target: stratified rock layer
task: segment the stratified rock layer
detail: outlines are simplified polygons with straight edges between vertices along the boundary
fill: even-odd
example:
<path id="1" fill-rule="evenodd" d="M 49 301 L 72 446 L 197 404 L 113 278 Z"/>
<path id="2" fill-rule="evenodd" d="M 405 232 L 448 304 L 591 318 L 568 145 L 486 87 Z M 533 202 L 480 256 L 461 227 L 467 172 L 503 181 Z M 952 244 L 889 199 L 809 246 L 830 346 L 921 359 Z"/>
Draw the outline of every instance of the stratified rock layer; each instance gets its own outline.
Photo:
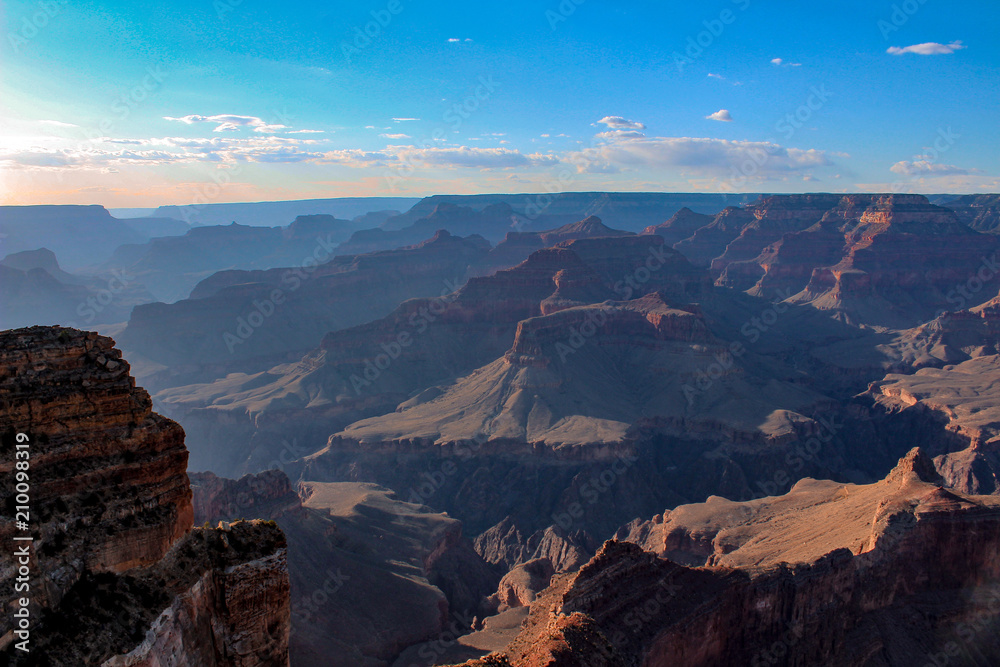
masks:
<path id="1" fill-rule="evenodd" d="M 861 486 L 805 480 L 785 496 L 741 503 L 722 500 L 682 507 L 645 524 L 637 523 L 618 535 L 643 545 L 611 540 L 578 574 L 556 575 L 551 586 L 536 599 L 518 637 L 498 656 L 468 665 L 509 664 L 516 667 L 596 665 L 693 666 L 781 665 L 894 666 L 933 664 L 941 654 L 956 660 L 945 664 L 992 665 L 1000 658 L 1000 643 L 994 630 L 1000 608 L 1000 501 L 991 496 L 967 496 L 944 489 L 930 459 L 915 449 L 882 482 Z M 688 567 L 656 555 L 667 552 L 703 566 Z"/>
<path id="2" fill-rule="evenodd" d="M 256 523 L 190 532 L 193 514 L 183 430 L 175 423 L 152 412 L 149 394 L 135 386 L 127 365 L 109 337 L 52 326 L 0 332 L 0 413 L 4 442 L 0 477 L 14 479 L 15 443 L 27 439 L 29 491 L 27 529 L 15 521 L 15 485 L 5 485 L 0 492 L 0 539 L 14 545 L 13 537 L 31 535 L 30 591 L 14 591 L 17 570 L 13 559 L 0 565 L 4 609 L 14 610 L 13 598 L 29 598 L 31 652 L 16 651 L 12 614 L 0 618 L 0 657 L 15 665 L 88 665 L 248 667 L 287 665 L 289 618 L 288 576 L 282 533 L 272 524 Z"/>

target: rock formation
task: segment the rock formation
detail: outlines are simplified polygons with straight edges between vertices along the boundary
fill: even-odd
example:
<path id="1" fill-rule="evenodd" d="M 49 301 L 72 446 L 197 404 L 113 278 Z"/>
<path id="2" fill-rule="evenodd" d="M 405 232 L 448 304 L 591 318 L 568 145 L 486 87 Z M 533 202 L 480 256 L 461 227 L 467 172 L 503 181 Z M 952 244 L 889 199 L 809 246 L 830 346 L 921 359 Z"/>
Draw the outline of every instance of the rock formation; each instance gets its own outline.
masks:
<path id="1" fill-rule="evenodd" d="M 294 490 L 283 472 L 272 470 L 230 481 L 209 473 L 191 474 L 196 521 L 218 522 L 244 517 L 274 520 L 288 538 L 288 563 L 291 579 L 291 661 L 296 667 L 388 666 L 405 647 L 436 637 L 455 618 L 482 616 L 481 600 L 496 589 L 499 573 L 485 563 L 462 537 L 461 522 L 416 503 L 403 502 L 389 490 L 371 484 L 303 482 Z"/>
<path id="2" fill-rule="evenodd" d="M 28 443 L 28 529 L 15 522 L 15 484 L 0 488 L 0 540 L 11 545 L 15 536 L 32 536 L 30 604 L 32 651 L 25 656 L 15 648 L 14 617 L 8 613 L 0 621 L 0 650 L 16 665 L 74 665 L 107 663 L 111 665 L 287 665 L 288 585 L 283 536 L 273 525 L 237 524 L 229 528 L 192 530 L 192 508 L 183 431 L 177 424 L 152 412 L 149 394 L 135 386 L 126 363 L 110 338 L 63 327 L 37 327 L 0 332 L 0 419 L 6 428 L 0 476 L 14 480 L 16 441 Z M 16 566 L 6 559 L 0 571 L 4 608 L 14 610 Z M 179 650 L 187 657 L 171 663 Z M 132 656 L 111 660 L 115 654 Z"/>
<path id="3" fill-rule="evenodd" d="M 705 503 L 681 507 L 645 523 L 637 522 L 619 533 L 619 541 L 609 541 L 580 572 L 558 576 L 535 600 L 518 636 L 498 654 L 464 664 L 526 667 L 540 665 L 756 665 L 760 664 L 913 665 L 957 658 L 961 664 L 988 665 L 1000 659 L 1000 643 L 994 630 L 1000 608 L 1000 562 L 994 557 L 1000 535 L 1000 502 L 994 496 L 969 496 L 944 489 L 931 461 L 915 449 L 881 482 L 865 486 L 804 480 L 785 496 L 740 503 L 714 498 Z"/>
<path id="4" fill-rule="evenodd" d="M 172 304 L 158 303 L 137 307 L 120 339 L 130 358 L 142 361 L 141 381 L 155 389 L 211 380 L 235 371 L 256 372 L 284 362 L 298 360 L 328 333 L 385 316 L 402 301 L 417 297 L 434 297 L 452 292 L 466 281 L 470 265 L 485 256 L 490 247 L 483 239 L 454 237 L 445 231 L 412 248 L 358 256 L 340 256 L 320 264 L 310 253 L 301 256 L 314 261 L 296 266 L 260 271 L 227 271 L 214 274 L 195 287 L 192 298 Z"/>

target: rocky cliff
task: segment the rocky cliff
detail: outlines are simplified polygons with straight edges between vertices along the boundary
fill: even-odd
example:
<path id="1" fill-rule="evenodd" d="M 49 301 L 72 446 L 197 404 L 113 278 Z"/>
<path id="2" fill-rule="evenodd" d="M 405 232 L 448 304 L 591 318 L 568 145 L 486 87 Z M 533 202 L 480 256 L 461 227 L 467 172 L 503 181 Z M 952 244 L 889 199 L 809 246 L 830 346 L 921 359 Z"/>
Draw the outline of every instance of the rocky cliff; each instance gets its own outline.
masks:
<path id="1" fill-rule="evenodd" d="M 117 654 L 135 651 L 136 661 L 111 664 L 186 665 L 281 665 L 287 663 L 288 599 L 283 535 L 273 526 L 246 524 L 228 531 L 200 530 L 190 535 L 193 515 L 183 431 L 177 424 L 152 412 L 149 394 L 135 386 L 126 363 L 110 338 L 56 326 L 0 332 L 0 421 L 5 427 L 0 476 L 13 480 L 16 462 L 28 460 L 29 510 L 27 531 L 15 521 L 15 485 L 7 483 L 0 492 L 0 540 L 13 545 L 13 536 L 32 536 L 30 605 L 33 651 L 25 656 L 14 648 L 13 617 L 6 613 L 0 623 L 0 648 L 14 664 L 97 665 Z M 0 568 L 4 607 L 13 610 L 15 566 L 13 559 Z M 28 444 L 29 459 L 15 458 L 15 443 Z"/>
<path id="2" fill-rule="evenodd" d="M 259 374 L 235 374 L 208 385 L 170 389 L 157 394 L 166 413 L 185 422 L 194 466 L 234 477 L 288 462 L 320 449 L 330 434 L 359 419 L 390 412 L 405 401 L 423 402 L 438 391 L 435 387 L 503 356 L 510 349 L 520 320 L 589 303 L 662 291 L 666 297 L 686 304 L 711 289 L 711 279 L 654 236 L 626 236 L 614 238 L 578 239 L 536 252 L 515 268 L 471 279 L 460 289 L 445 296 L 406 300 L 387 316 L 363 325 L 329 333 L 319 347 L 296 364 L 281 365 Z M 219 437 L 234 443 L 234 447 L 217 447 Z"/>
<path id="3" fill-rule="evenodd" d="M 273 470 L 232 480 L 206 473 L 192 474 L 196 520 L 223 521 L 240 517 L 273 519 L 288 537 L 288 563 L 291 580 L 291 662 L 298 667 L 387 666 L 406 647 L 438 636 L 454 619 L 481 616 L 480 601 L 496 589 L 499 573 L 480 558 L 463 537 L 459 521 L 421 506 L 420 490 L 413 491 L 413 502 L 404 502 L 388 490 L 371 484 L 304 482 L 295 491 L 284 473 Z"/>
<path id="4" fill-rule="evenodd" d="M 470 265 L 486 256 L 490 245 L 480 238 L 461 238 L 442 232 L 411 248 L 366 255 L 332 257 L 333 246 L 317 245 L 315 239 L 292 267 L 258 271 L 225 271 L 210 276 L 193 292 L 197 296 L 170 304 L 150 304 L 134 309 L 127 328 L 119 338 L 130 357 L 141 361 L 141 380 L 153 389 L 209 381 L 235 371 L 256 372 L 284 362 L 297 360 L 321 341 L 325 334 L 385 316 L 401 302 L 414 297 L 434 297 L 454 291 L 465 282 Z"/>
<path id="5" fill-rule="evenodd" d="M 946 664 L 990 665 L 1000 658 L 1000 644 L 994 631 L 1000 605 L 1000 563 L 995 554 L 1000 535 L 1000 504 L 995 497 L 967 496 L 942 488 L 932 462 L 915 449 L 882 482 L 861 486 L 804 480 L 785 496 L 737 504 L 720 499 L 676 509 L 646 524 L 638 523 L 619 533 L 625 541 L 611 541 L 576 574 L 560 575 L 535 600 L 518 636 L 501 653 L 466 665 L 681 665 L 893 665 Z"/>

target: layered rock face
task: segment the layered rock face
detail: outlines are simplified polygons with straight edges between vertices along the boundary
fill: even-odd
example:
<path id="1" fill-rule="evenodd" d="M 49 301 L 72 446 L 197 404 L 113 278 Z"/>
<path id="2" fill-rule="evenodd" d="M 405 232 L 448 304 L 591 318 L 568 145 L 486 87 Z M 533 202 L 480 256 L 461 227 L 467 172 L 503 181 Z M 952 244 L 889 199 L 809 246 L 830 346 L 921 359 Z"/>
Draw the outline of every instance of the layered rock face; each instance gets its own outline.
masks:
<path id="1" fill-rule="evenodd" d="M 941 204 L 955 212 L 959 220 L 973 229 L 983 232 L 996 233 L 1000 227 L 1000 195 L 994 194 L 987 194 L 983 195 L 967 195 L 946 201 Z"/>
<path id="2" fill-rule="evenodd" d="M 950 486 L 967 493 L 1000 494 L 1000 411 L 997 407 L 994 386 L 1000 375 L 1000 355 L 985 355 L 942 368 L 924 368 L 911 375 L 888 374 L 884 380 L 872 384 L 867 395 L 874 403 L 873 409 L 881 421 L 898 429 L 911 429 L 919 423 L 927 434 L 938 442 L 938 451 L 933 452 L 938 467 Z"/>
<path id="3" fill-rule="evenodd" d="M 29 443 L 31 566 L 30 610 L 36 642 L 27 656 L 13 648 L 13 617 L 7 613 L 0 622 L 0 648 L 14 664 L 97 665 L 117 654 L 137 650 L 135 661 L 110 664 L 169 665 L 287 665 L 288 598 L 283 535 L 272 526 L 248 525 L 234 529 L 232 535 L 205 529 L 190 535 L 193 515 L 183 431 L 177 424 L 152 412 L 149 394 L 135 386 L 127 364 L 109 338 L 54 326 L 0 332 L 0 419 L 7 429 L 0 477 L 14 479 L 14 433 Z M 15 486 L 9 483 L 0 492 L 4 516 L 0 524 L 0 539 L 13 544 L 12 537 L 26 534 L 14 521 Z M 15 565 L 12 559 L 0 569 L 4 607 L 13 610 Z M 176 658 L 179 646 L 187 657 Z"/>
<path id="4" fill-rule="evenodd" d="M 469 372 L 504 355 L 511 347 L 520 320 L 596 301 L 635 296 L 660 290 L 669 298 L 687 303 L 711 289 L 711 280 L 654 236 L 628 236 L 619 238 L 579 239 L 537 252 L 515 268 L 472 279 L 458 291 L 440 298 L 407 300 L 386 318 L 326 335 L 320 347 L 298 363 L 276 367 L 265 373 L 232 376 L 203 387 L 183 387 L 158 393 L 163 409 L 186 423 L 194 467 L 234 476 L 290 462 L 322 447 L 330 434 L 361 418 L 390 412 L 403 402 L 428 400 L 436 385 Z M 221 448 L 214 444 L 219 437 L 251 444 Z"/>
<path id="5" fill-rule="evenodd" d="M 995 280 L 998 274 L 994 256 L 999 244 L 994 236 L 979 234 L 962 224 L 951 210 L 930 204 L 926 197 L 915 195 L 854 195 L 842 196 L 803 196 L 814 206 L 810 215 L 792 210 L 795 197 L 771 197 L 737 216 L 753 212 L 761 220 L 747 225 L 741 233 L 711 265 L 720 274 L 718 284 L 767 297 L 777 296 L 790 302 L 808 304 L 855 324 L 907 329 L 956 305 L 973 305 L 995 290 L 995 286 L 977 298 L 967 292 L 980 292 L 983 283 Z M 812 220 L 816 222 L 796 229 L 787 226 Z M 719 234 L 724 226 L 714 224 L 708 228 Z"/>
<path id="6" fill-rule="evenodd" d="M 367 255 L 337 257 L 322 264 L 310 253 L 301 257 L 310 261 L 292 267 L 259 271 L 228 271 L 215 274 L 196 287 L 191 298 L 172 304 L 151 304 L 135 308 L 127 328 L 119 338 L 130 358 L 142 360 L 142 381 L 153 389 L 209 381 L 235 371 L 256 372 L 284 362 L 296 360 L 319 343 L 327 332 L 350 327 L 387 315 L 401 302 L 414 297 L 431 297 L 452 292 L 465 282 L 470 266 L 486 256 L 490 245 L 478 237 L 465 239 L 442 232 L 416 247 Z"/>
<path id="7" fill-rule="evenodd" d="M 629 301 L 575 307 L 521 321 L 511 348 L 501 357 L 433 393 L 402 403 L 394 413 L 362 420 L 331 436 L 327 446 L 293 469 L 307 479 L 373 481 L 398 489 L 419 486 L 422 477 L 448 464 L 454 474 L 436 476 L 435 494 L 426 503 L 460 517 L 473 532 L 484 532 L 476 544 L 486 559 L 510 566 L 552 554 L 537 551 L 546 529 L 555 524 L 567 533 L 609 534 L 617 523 L 655 503 L 675 503 L 723 488 L 737 497 L 752 495 L 759 484 L 771 485 L 775 470 L 784 471 L 787 485 L 793 472 L 819 471 L 848 453 L 841 451 L 836 414 L 831 400 L 797 381 L 798 373 L 716 339 L 700 310 L 693 306 L 669 307 L 659 292 Z M 556 551 L 575 546 L 565 532 Z M 864 469 L 878 470 L 882 462 L 871 460 Z M 812 453 L 797 455 L 806 446 Z"/>
<path id="8" fill-rule="evenodd" d="M 540 232 L 509 232 L 502 241 L 494 248 L 483 262 L 476 268 L 478 275 L 488 275 L 498 270 L 514 266 L 526 259 L 535 251 L 568 241 L 585 238 L 616 237 L 632 235 L 632 233 L 609 228 L 597 216 L 591 216 L 583 220 L 565 225 L 556 229 Z"/>
<path id="9" fill-rule="evenodd" d="M 686 207 L 681 209 L 665 222 L 647 227 L 643 230 L 643 234 L 656 234 L 662 236 L 667 244 L 672 246 L 677 243 L 692 236 L 699 229 L 707 226 L 713 222 L 714 216 L 697 213 Z"/>
<path id="10" fill-rule="evenodd" d="M 730 207 L 718 214 L 712 223 L 694 232 L 690 237 L 675 243 L 675 247 L 696 265 L 709 266 L 716 275 L 724 270 L 731 263 L 754 258 L 769 244 L 780 239 L 784 233 L 805 230 L 820 220 L 825 212 L 836 206 L 842 197 L 838 195 L 818 194 L 763 196 L 759 201 L 741 208 Z"/>
<path id="11" fill-rule="evenodd" d="M 208 473 L 192 474 L 196 520 L 219 521 L 242 517 L 274 519 L 288 537 L 292 597 L 290 655 L 294 666 L 388 666 L 406 647 L 436 637 L 457 618 L 465 619 L 463 629 L 479 614 L 481 600 L 496 589 L 499 573 L 484 562 L 463 538 L 461 524 L 454 519 L 396 497 L 391 491 L 371 484 L 304 482 L 294 491 L 285 473 L 273 470 L 231 481 Z"/>
<path id="12" fill-rule="evenodd" d="M 92 326 L 116 324 L 126 321 L 132 308 L 137 305 L 154 301 L 153 296 L 131 276 L 119 273 L 85 277 L 73 275 L 62 270 L 54 253 L 46 248 L 7 255 L 0 263 L 0 329 L 16 328 L 41 323 L 66 325 L 76 322 Z"/>
<path id="13" fill-rule="evenodd" d="M 712 498 L 708 503 L 681 507 L 647 523 L 637 523 L 618 534 L 623 541 L 611 541 L 577 574 L 560 575 L 536 598 L 517 638 L 498 654 L 466 665 L 725 665 L 913 665 L 957 658 L 958 664 L 989 665 L 1000 659 L 1000 643 L 992 629 L 1000 614 L 1000 563 L 995 554 L 1000 534 L 1000 503 L 992 496 L 967 496 L 943 489 L 931 460 L 914 449 L 883 482 L 861 486 L 806 480 L 785 496 L 739 504 Z"/>
<path id="14" fill-rule="evenodd" d="M 190 528 L 192 521 L 191 496 L 186 475 L 187 453 L 181 426 L 152 412 L 150 396 L 134 384 L 127 365 L 109 338 L 70 329 L 37 327 L 0 333 L 0 408 L 4 425 L 31 438 L 31 475 L 32 525 L 37 528 L 35 547 L 44 584 L 34 601 L 42 608 L 55 607 L 84 572 L 119 572 L 157 562 Z M 7 485 L 1 491 L 5 508 L 13 507 L 13 485 Z M 14 473 L 14 456 L 6 456 L 0 471 L 5 477 Z M 6 542 L 15 531 L 13 521 L 5 521 L 0 529 Z"/>

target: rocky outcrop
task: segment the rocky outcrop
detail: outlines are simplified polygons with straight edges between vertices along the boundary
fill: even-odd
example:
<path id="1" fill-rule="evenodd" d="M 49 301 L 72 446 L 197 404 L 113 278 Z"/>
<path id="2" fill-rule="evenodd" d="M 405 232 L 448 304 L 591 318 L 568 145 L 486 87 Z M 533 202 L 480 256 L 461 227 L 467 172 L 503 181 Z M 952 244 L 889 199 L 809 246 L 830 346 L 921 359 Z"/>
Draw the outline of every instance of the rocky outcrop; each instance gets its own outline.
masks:
<path id="1" fill-rule="evenodd" d="M 85 572 L 119 572 L 156 563 L 192 525 L 191 495 L 186 474 L 187 452 L 180 426 L 154 413 L 148 393 L 135 386 L 126 363 L 110 338 L 59 327 L 35 327 L 0 333 L 0 421 L 30 441 L 31 517 L 40 578 L 45 583 L 33 594 L 34 612 L 55 607 Z M 11 514 L 0 526 L 0 536 L 7 543 L 16 530 Z M 0 491 L 3 508 L 13 508 L 14 486 L 8 484 Z M 15 460 L 11 455 L 0 464 L 0 475 L 13 475 Z M 7 432 L 3 438 L 12 453 L 14 433 Z"/>
<path id="2" fill-rule="evenodd" d="M 656 234 L 664 238 L 666 244 L 672 246 L 685 239 L 690 237 L 701 228 L 707 226 L 713 222 L 714 216 L 697 213 L 686 207 L 681 209 L 669 219 L 661 224 L 648 226 L 643 230 L 642 234 Z"/>
<path id="3" fill-rule="evenodd" d="M 578 222 L 568 224 L 553 230 L 538 232 L 508 232 L 503 241 L 498 244 L 476 268 L 477 275 L 489 275 L 498 270 L 514 266 L 525 260 L 535 251 L 568 241 L 585 238 L 617 237 L 630 235 L 632 233 L 609 228 L 597 216 L 591 216 Z"/>
<path id="4" fill-rule="evenodd" d="M 274 520 L 288 538 L 288 561 L 291 583 L 291 625 L 290 654 L 293 665 L 305 667 L 318 666 L 389 665 L 405 647 L 436 637 L 453 617 L 482 616 L 481 603 L 496 588 L 500 573 L 485 563 L 463 537 L 460 522 L 415 503 L 405 503 L 388 490 L 371 484 L 302 482 L 294 491 L 285 473 L 272 470 L 230 481 L 208 473 L 191 475 L 197 519 L 212 523 L 244 517 Z"/>
<path id="5" fill-rule="evenodd" d="M 937 465 L 948 485 L 965 493 L 986 494 L 1000 494 L 1000 417 L 994 387 L 1000 376 L 1000 355 L 985 355 L 942 368 L 924 368 L 910 375 L 889 374 L 883 380 L 872 384 L 866 396 L 874 402 L 873 409 L 879 418 L 899 430 L 912 428 L 916 424 L 921 424 L 926 432 L 936 435 L 940 450 L 932 452 Z"/>
<path id="6" fill-rule="evenodd" d="M 300 498 L 284 473 L 277 470 L 267 470 L 255 475 L 245 475 L 237 481 L 219 477 L 210 472 L 189 474 L 192 489 L 195 526 L 207 522 L 213 524 L 221 520 L 231 521 L 240 518 L 246 518 L 274 520 L 287 514 L 293 517 L 301 517 L 303 510 Z"/>
<path id="7" fill-rule="evenodd" d="M 812 481 L 802 482 L 786 496 L 742 503 L 712 502 L 673 510 L 644 540 L 656 554 L 629 542 L 611 541 L 578 573 L 559 576 L 536 598 L 519 636 L 498 655 L 468 665 L 509 664 L 514 666 L 618 664 L 623 665 L 750 665 L 754 664 L 917 665 L 939 654 L 963 658 L 963 664 L 988 665 L 1000 658 L 1000 643 L 990 628 L 996 620 L 1000 588 L 1000 563 L 994 554 L 1000 537 L 1000 503 L 994 497 L 968 496 L 942 489 L 929 459 L 915 449 L 881 482 L 864 486 Z M 688 567 L 656 555 L 669 545 L 689 544 L 686 560 L 703 561 L 701 567 Z M 934 613 L 916 614 L 913 609 L 934 609 Z M 643 528 L 632 528 L 629 539 Z"/>
<path id="8" fill-rule="evenodd" d="M 728 207 L 716 216 L 712 223 L 701 228 L 689 237 L 676 243 L 675 247 L 697 266 L 710 266 L 715 276 L 724 271 L 730 263 L 753 259 L 768 245 L 780 239 L 783 234 L 806 229 L 821 220 L 825 212 L 838 205 L 843 196 L 827 194 L 804 194 L 800 195 L 778 195 L 762 197 L 758 201 L 741 208 Z"/>
<path id="9" fill-rule="evenodd" d="M 13 598 L 27 597 L 33 643 L 27 656 L 15 650 L 14 617 L 7 613 L 0 622 L 0 651 L 16 665 L 157 665 L 262 666 L 287 664 L 288 576 L 284 560 L 284 538 L 274 525 L 238 524 L 232 528 L 192 530 L 192 508 L 183 431 L 177 424 L 152 412 L 149 394 L 135 386 L 126 363 L 110 338 L 56 326 L 0 332 L 0 419 L 6 426 L 0 475 L 13 480 L 16 461 L 27 461 L 28 513 L 15 521 L 15 485 L 0 490 L 0 538 L 10 544 L 15 536 L 31 535 L 30 592 L 15 593 L 13 582 L 18 573 L 13 559 L 0 568 L 4 608 L 14 609 Z M 27 445 L 28 459 L 14 456 L 17 444 Z"/>

